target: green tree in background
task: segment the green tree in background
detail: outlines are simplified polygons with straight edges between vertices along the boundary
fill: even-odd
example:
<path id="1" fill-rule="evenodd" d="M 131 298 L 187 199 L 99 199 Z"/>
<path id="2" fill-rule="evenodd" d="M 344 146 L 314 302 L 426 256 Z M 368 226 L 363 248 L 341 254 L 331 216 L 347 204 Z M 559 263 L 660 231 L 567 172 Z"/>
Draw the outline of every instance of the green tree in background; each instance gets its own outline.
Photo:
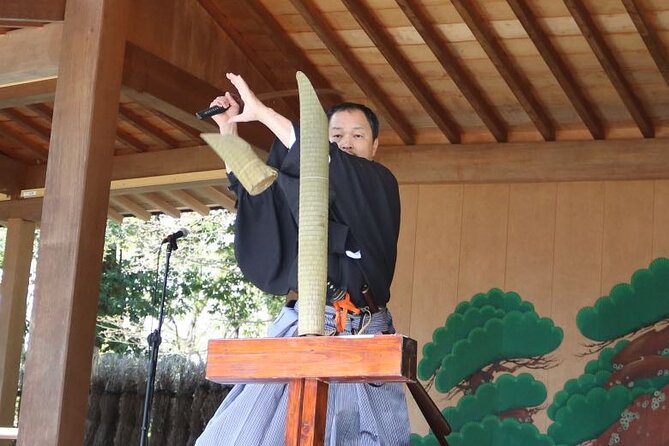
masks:
<path id="1" fill-rule="evenodd" d="M 598 444 L 657 444 L 658 437 L 667 436 L 665 395 L 669 390 L 669 259 L 659 258 L 652 262 L 647 269 L 640 269 L 633 274 L 629 283 L 618 284 L 612 288 L 609 294 L 598 299 L 594 306 L 582 308 L 577 315 L 576 324 L 583 335 L 593 341 L 589 353 L 599 353 L 597 358 L 588 362 L 582 375 L 566 382 L 562 390 L 556 393 L 547 413 L 554 422 L 548 427 L 548 433 L 558 444 L 575 445 L 588 441 Z"/>
<path id="2" fill-rule="evenodd" d="M 189 229 L 189 236 L 178 241 L 179 248 L 172 253 L 167 288 L 162 351 L 201 356 L 206 349 L 206 340 L 211 337 L 231 337 L 264 335 L 266 325 L 282 306 L 282 300 L 262 292 L 245 280 L 236 264 L 233 245 L 233 215 L 225 211 L 215 211 L 205 217 L 185 213 L 178 221 L 164 216 L 152 218 L 148 223 L 129 218 L 121 225 L 110 221 L 107 228 L 99 302 L 96 344 L 102 351 L 129 352 L 145 351 L 146 337 L 152 328 L 149 323 L 157 318 L 164 270 L 165 250 L 160 244 L 165 235 L 183 226 Z"/>

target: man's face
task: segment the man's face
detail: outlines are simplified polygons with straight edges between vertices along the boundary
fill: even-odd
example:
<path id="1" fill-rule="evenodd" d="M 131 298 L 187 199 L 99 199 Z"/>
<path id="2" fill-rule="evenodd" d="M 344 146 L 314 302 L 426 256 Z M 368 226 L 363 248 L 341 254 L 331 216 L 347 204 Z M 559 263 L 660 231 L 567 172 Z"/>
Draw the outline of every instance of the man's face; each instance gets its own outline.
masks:
<path id="1" fill-rule="evenodd" d="M 353 110 L 342 110 L 335 113 L 331 116 L 329 123 L 329 138 L 330 142 L 336 143 L 341 150 L 352 155 L 372 160 L 376 152 L 378 145 L 378 139 L 373 139 L 371 127 L 364 113 L 360 110 L 355 109 Z"/>

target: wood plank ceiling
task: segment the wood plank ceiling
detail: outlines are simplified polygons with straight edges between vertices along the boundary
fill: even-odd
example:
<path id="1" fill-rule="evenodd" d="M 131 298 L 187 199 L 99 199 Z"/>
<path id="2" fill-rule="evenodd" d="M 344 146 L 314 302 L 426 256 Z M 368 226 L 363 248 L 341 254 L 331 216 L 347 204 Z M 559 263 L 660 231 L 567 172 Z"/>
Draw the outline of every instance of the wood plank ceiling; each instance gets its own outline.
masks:
<path id="1" fill-rule="evenodd" d="M 190 19 L 190 26 L 215 29 L 244 59 L 218 68 L 253 75 L 266 86 L 261 93 L 294 119 L 299 109 L 294 92 L 294 71 L 303 70 L 317 87 L 326 106 L 345 99 L 369 104 L 379 113 L 382 123 L 381 143 L 388 154 L 409 153 L 418 147 L 463 152 L 484 147 L 502 152 L 520 142 L 540 150 L 554 142 L 637 141 L 666 138 L 669 133 L 669 1 L 660 0 L 185 0 L 166 14 L 146 6 L 133 19 L 136 26 L 150 12 L 164 15 L 175 24 Z M 198 132 L 212 129 L 208 124 L 195 122 L 191 114 L 226 87 L 206 73 L 214 70 L 207 59 L 180 65 L 179 60 L 206 59 L 207 52 L 192 56 L 173 54 L 169 63 L 149 49 L 166 46 L 131 25 L 115 149 L 116 158 L 136 159 L 155 152 L 204 150 Z M 117 219 L 130 215 L 145 219 L 157 211 L 177 217 L 182 209 L 206 213 L 211 207 L 234 207 L 223 176 L 215 177 L 222 164 L 192 178 L 149 176 L 133 179 L 119 171 L 113 184 L 110 217 Z M 28 166 L 26 178 L 39 178 L 39 173 L 28 173 L 47 162 L 55 78 L 27 79 L 21 94 L 4 95 L 0 83 L 0 154 L 8 165 Z M 52 28 L 54 19 L 40 20 L 40 16 L 3 17 L 0 7 L 0 39 L 33 27 Z M 39 180 L 16 180 L 25 194 L 39 194 Z M 193 36 L 172 37 L 172 47 L 189 48 L 176 42 Z M 253 142 L 263 145 L 267 139 L 257 138 Z M 18 197 L 5 185 L 5 192 Z M 196 73 L 192 66 L 205 67 Z M 186 84 L 190 94 L 182 94 Z"/>

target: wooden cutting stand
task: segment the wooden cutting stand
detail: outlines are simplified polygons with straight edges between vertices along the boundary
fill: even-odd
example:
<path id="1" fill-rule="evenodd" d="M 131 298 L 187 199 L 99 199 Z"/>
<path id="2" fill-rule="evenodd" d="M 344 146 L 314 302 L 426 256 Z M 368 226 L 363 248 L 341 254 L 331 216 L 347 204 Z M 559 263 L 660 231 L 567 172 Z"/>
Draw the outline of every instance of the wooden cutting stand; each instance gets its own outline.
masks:
<path id="1" fill-rule="evenodd" d="M 289 394 L 286 423 L 285 444 L 289 446 L 310 446 L 323 445 L 324 440 L 329 382 L 415 382 L 416 358 L 416 341 L 401 335 L 326 336 L 279 338 L 213 340 L 209 341 L 207 379 L 221 383 L 288 382 Z"/>

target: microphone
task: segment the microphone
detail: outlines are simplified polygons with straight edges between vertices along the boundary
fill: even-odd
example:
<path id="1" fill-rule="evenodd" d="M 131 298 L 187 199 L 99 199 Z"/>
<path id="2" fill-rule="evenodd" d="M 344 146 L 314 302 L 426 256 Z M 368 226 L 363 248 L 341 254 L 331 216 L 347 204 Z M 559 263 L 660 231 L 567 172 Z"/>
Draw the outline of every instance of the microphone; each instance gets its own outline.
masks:
<path id="1" fill-rule="evenodd" d="M 218 114 L 223 113 L 228 110 L 229 107 L 213 106 L 203 110 L 199 111 L 195 113 L 196 117 L 201 120 L 215 115 Z"/>
<path id="2" fill-rule="evenodd" d="M 162 240 L 161 244 L 168 243 L 183 237 L 187 236 L 190 232 L 185 228 L 180 228 L 180 229 L 172 234 L 169 235 Z"/>

